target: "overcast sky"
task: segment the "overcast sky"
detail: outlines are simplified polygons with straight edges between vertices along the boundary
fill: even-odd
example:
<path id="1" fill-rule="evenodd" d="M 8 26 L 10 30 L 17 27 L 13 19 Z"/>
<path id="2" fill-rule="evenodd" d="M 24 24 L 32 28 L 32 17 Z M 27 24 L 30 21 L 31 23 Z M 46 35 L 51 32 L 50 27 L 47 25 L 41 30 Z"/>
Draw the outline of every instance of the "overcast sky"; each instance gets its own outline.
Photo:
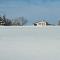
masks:
<path id="1" fill-rule="evenodd" d="M 5 15 L 7 16 L 5 17 L 11 18 L 15 18 L 21 16 L 19 17 L 24 16 L 27 20 L 28 18 L 29 23 L 28 21 L 28 24 L 32 24 L 35 20 L 41 19 L 45 19 L 49 21 L 51 23 L 56 23 L 60 18 L 60 0 L 0 0 L 0 15 L 6 14 Z"/>

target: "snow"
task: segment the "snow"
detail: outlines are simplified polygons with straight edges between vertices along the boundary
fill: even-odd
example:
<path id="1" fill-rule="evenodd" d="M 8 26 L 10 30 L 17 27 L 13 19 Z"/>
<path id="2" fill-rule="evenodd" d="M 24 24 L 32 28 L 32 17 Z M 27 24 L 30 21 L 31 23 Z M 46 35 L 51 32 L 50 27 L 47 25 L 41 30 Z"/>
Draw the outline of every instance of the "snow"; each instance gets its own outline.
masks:
<path id="1" fill-rule="evenodd" d="M 23 26 L 20 27 L 18 26 L 13 26 L 7 27 L 9 26 L 0 26 L 0 60 L 60 60 L 60 27 L 59 26 L 55 26 L 54 27 L 52 26 L 44 27 L 40 27 L 26 26 L 21 27 Z"/>

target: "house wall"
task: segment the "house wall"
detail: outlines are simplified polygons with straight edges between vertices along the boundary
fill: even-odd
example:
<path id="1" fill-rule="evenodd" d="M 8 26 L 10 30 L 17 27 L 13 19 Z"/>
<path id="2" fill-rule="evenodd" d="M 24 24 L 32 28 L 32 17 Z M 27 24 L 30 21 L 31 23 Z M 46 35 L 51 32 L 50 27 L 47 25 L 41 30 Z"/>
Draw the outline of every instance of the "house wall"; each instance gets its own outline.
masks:
<path id="1" fill-rule="evenodd" d="M 36 26 L 46 26 L 46 22 L 41 22 L 37 23 L 34 23 L 38 25 Z"/>

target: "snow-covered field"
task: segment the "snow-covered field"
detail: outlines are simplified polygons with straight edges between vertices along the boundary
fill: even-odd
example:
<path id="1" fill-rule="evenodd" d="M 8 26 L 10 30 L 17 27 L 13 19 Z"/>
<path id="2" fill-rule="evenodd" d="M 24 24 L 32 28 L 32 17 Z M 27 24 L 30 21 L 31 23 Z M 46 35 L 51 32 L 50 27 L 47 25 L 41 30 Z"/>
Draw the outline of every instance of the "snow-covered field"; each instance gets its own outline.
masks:
<path id="1" fill-rule="evenodd" d="M 28 27 L 29 26 L 25 27 L 17 27 L 19 26 L 15 27 L 17 26 L 13 27 L 15 26 L 10 27 L 6 27 L 0 26 L 0 60 L 60 60 L 60 27 L 56 26 L 54 27 L 50 26 L 52 27 L 30 27 L 32 26 Z"/>

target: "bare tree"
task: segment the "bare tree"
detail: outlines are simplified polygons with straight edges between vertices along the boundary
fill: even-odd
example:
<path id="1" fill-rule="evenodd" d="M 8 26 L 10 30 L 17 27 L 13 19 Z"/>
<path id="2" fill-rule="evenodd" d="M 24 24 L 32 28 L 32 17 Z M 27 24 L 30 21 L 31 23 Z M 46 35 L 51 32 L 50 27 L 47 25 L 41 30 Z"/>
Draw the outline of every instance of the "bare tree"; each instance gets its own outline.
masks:
<path id="1" fill-rule="evenodd" d="M 24 18 L 24 17 L 20 17 L 14 20 L 13 21 L 12 25 L 22 26 L 26 24 L 27 23 L 27 19 Z"/>
<path id="2" fill-rule="evenodd" d="M 3 19 L 3 21 L 6 23 L 3 25 L 8 26 L 10 26 L 12 22 L 11 21 L 11 20 L 6 18 L 4 14 Z"/>

